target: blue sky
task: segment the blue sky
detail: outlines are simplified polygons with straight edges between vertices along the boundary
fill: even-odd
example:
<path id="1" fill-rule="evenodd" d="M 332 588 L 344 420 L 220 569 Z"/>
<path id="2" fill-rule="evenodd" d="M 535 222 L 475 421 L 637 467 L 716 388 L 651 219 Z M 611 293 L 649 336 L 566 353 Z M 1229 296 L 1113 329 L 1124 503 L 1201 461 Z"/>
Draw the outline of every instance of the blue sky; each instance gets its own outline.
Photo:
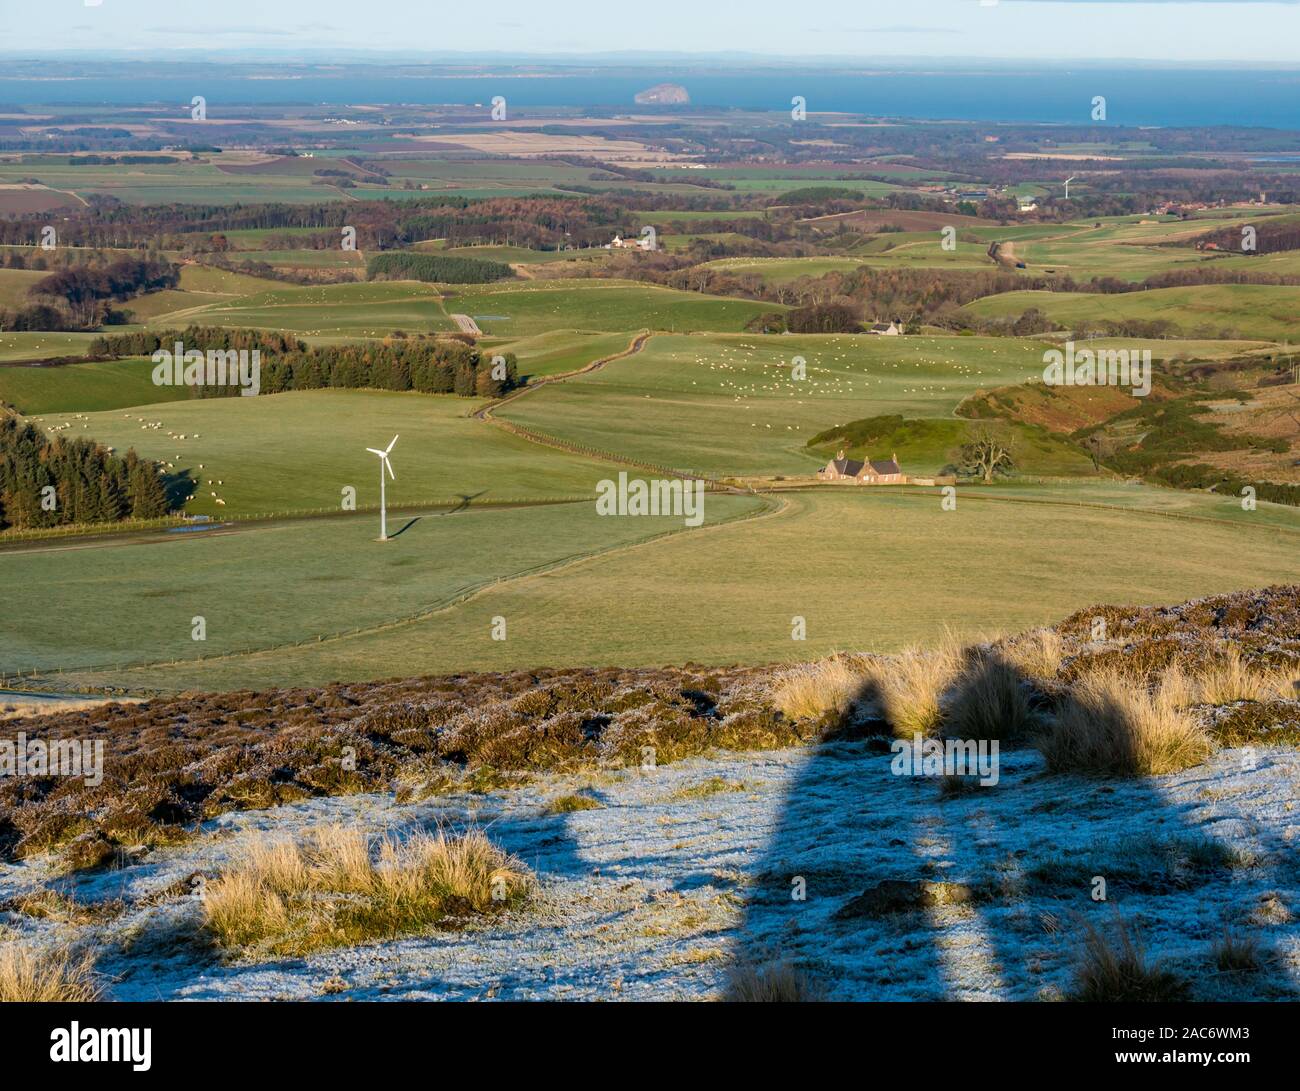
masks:
<path id="1" fill-rule="evenodd" d="M 911 57 L 1062 59 L 1076 64 L 1117 57 L 1174 61 L 1295 62 L 1300 68 L 1300 0 L 1257 3 L 1244 0 L 923 0 L 814 0 L 810 3 L 777 0 L 480 0 L 201 0 L 0 0 L 0 51 L 136 50 L 165 60 L 190 49 L 326 49 L 545 54 L 631 51 L 709 53 L 744 51 L 774 56 L 842 56 L 862 60 Z"/>

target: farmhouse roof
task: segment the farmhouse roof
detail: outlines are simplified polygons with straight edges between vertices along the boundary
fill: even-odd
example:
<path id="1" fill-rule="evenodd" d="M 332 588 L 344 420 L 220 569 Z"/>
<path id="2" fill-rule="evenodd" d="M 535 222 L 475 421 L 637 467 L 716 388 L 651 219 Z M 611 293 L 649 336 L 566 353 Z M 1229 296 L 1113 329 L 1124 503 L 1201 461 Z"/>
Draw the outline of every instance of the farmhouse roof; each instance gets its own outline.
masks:
<path id="1" fill-rule="evenodd" d="M 872 461 L 870 464 L 872 469 L 876 474 L 883 475 L 897 474 L 901 473 L 901 469 L 895 457 L 894 459 L 882 461 Z"/>
<path id="2" fill-rule="evenodd" d="M 862 472 L 865 464 L 863 461 L 844 458 L 838 458 L 833 461 L 833 465 L 836 471 L 841 474 L 846 476 L 855 477 Z"/>

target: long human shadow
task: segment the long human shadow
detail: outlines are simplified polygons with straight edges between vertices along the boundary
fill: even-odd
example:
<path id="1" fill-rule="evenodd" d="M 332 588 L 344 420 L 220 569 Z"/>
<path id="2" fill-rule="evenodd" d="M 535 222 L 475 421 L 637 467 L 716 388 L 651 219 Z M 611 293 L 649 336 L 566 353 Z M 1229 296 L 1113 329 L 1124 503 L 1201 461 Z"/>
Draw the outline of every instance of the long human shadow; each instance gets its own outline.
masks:
<path id="1" fill-rule="evenodd" d="M 985 786 L 928 775 L 897 775 L 880 697 L 868 684 L 856 695 L 851 712 L 808 752 L 773 821 L 769 843 L 754 872 L 731 955 L 732 997 L 743 1000 L 756 975 L 780 981 L 779 967 L 795 967 L 811 986 L 806 994 L 834 999 L 893 1000 L 1053 999 L 1076 994 L 1076 972 L 1090 928 L 1118 948 L 1124 930 L 1146 949 L 1145 962 L 1167 968 L 1186 986 L 1166 999 L 1295 998 L 1296 984 L 1258 915 L 1268 890 L 1294 888 L 1298 874 L 1294 850 L 1273 833 L 1249 837 L 1250 811 L 1215 794 L 1227 790 L 1248 797 L 1252 776 L 1281 777 L 1287 751 L 1263 751 L 1255 773 L 1239 771 L 1240 754 L 1227 750 L 1172 778 L 1105 778 L 1049 773 L 1029 737 L 1017 746 L 999 745 L 999 783 Z M 1217 968 L 1211 949 L 1226 927 L 1257 942 L 1261 970 L 1229 972 Z M 1257 861 L 1213 829 L 1222 821 L 1256 845 Z M 1019 675 L 1041 718 L 1053 714 L 1056 702 Z M 980 667 L 969 660 L 958 686 Z"/>

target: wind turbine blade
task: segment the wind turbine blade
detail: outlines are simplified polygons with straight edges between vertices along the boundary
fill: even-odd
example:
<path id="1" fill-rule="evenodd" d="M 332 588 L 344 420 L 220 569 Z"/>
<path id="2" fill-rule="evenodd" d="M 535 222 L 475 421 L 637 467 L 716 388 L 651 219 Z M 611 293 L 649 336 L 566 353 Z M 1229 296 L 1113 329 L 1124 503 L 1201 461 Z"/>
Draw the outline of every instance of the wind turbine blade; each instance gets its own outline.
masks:
<path id="1" fill-rule="evenodd" d="M 391 479 L 395 480 L 395 475 L 390 462 L 387 458 L 383 458 L 383 465 L 387 468 L 390 478 Z"/>
<path id="2" fill-rule="evenodd" d="M 365 449 L 370 453 L 373 453 L 382 458 L 385 457 L 385 452 L 376 449 L 370 448 Z"/>
<path id="3" fill-rule="evenodd" d="M 395 435 L 390 443 L 384 453 L 387 454 L 391 452 L 400 435 Z"/>

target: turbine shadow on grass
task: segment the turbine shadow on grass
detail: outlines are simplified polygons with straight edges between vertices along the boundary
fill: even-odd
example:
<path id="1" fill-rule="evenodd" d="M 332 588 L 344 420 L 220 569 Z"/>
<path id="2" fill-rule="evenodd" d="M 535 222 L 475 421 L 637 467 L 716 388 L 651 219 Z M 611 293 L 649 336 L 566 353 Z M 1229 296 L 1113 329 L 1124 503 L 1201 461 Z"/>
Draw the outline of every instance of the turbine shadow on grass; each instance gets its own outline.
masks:
<path id="1" fill-rule="evenodd" d="M 485 494 L 487 490 L 482 490 L 473 494 L 459 494 L 460 500 L 458 504 L 446 511 L 412 517 L 400 528 L 389 535 L 390 539 L 400 536 L 421 520 L 427 518 L 449 516 L 467 510 L 470 505 L 471 501 Z"/>

